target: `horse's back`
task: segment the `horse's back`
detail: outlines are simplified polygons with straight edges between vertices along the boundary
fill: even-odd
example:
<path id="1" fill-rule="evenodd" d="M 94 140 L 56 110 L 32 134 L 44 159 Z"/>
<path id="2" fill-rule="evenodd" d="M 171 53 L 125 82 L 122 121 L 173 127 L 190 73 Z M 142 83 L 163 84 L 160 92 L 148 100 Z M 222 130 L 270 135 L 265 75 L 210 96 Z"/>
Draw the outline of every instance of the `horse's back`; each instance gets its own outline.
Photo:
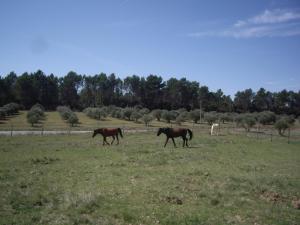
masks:
<path id="1" fill-rule="evenodd" d="M 114 135 L 118 134 L 118 129 L 120 128 L 106 128 L 106 131 L 108 135 Z"/>

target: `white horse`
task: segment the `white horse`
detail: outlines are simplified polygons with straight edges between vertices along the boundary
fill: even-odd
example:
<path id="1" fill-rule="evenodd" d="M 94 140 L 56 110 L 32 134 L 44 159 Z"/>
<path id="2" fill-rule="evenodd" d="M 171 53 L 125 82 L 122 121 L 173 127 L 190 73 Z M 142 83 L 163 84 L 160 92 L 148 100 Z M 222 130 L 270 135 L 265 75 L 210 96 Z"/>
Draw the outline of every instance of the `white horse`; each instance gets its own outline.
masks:
<path id="1" fill-rule="evenodd" d="M 217 123 L 213 123 L 211 127 L 211 135 L 213 135 L 213 133 L 214 127 L 218 127 L 220 125 Z M 217 130 L 217 134 L 218 136 L 218 132 Z"/>

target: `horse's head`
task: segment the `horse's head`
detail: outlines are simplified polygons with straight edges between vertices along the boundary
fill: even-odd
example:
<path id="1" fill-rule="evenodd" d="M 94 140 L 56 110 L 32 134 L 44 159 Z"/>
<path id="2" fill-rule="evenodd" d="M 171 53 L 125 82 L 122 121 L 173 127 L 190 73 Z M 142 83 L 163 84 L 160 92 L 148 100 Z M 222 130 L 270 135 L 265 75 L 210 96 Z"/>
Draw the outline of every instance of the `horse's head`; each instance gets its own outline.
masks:
<path id="1" fill-rule="evenodd" d="M 92 138 L 93 137 L 94 138 L 99 132 L 101 135 L 101 129 L 97 129 L 95 130 L 94 130 Z"/>
<path id="2" fill-rule="evenodd" d="M 95 137 L 97 133 L 95 129 L 92 136 L 94 138 Z"/>
<path id="3" fill-rule="evenodd" d="M 165 129 L 166 128 L 159 128 L 157 134 L 158 137 L 161 133 L 164 133 Z"/>

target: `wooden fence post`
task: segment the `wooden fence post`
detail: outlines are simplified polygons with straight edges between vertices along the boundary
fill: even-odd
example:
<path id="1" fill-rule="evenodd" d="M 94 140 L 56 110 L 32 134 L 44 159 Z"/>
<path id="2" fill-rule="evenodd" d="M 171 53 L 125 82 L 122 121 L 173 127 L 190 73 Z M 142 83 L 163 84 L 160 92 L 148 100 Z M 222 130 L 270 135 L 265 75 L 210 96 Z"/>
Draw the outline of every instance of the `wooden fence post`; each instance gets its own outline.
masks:
<path id="1" fill-rule="evenodd" d="M 273 139 L 273 130 L 271 130 L 271 143 Z"/>
<path id="2" fill-rule="evenodd" d="M 11 138 L 13 135 L 13 124 L 11 122 Z"/>

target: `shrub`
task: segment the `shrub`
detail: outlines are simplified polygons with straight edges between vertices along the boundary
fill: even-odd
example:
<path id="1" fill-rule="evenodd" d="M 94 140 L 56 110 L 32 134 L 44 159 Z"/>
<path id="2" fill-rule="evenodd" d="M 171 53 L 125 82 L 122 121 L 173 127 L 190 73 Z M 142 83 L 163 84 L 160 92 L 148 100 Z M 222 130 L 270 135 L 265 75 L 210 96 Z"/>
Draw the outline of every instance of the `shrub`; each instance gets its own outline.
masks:
<path id="1" fill-rule="evenodd" d="M 175 120 L 178 114 L 179 113 L 177 113 L 173 111 L 163 110 L 162 114 L 162 118 L 165 120 L 166 120 L 167 123 L 170 123 L 171 120 Z"/>
<path id="2" fill-rule="evenodd" d="M 122 110 L 122 116 L 124 119 L 131 120 L 131 115 L 134 111 L 134 109 L 132 108 L 126 107 L 126 108 Z"/>
<path id="3" fill-rule="evenodd" d="M 1 108 L 4 110 L 6 115 L 12 115 L 18 113 L 18 112 L 21 107 L 19 104 L 15 103 L 9 103 L 5 105 Z"/>
<path id="4" fill-rule="evenodd" d="M 138 122 L 138 118 L 139 119 L 144 115 L 142 114 L 138 111 L 133 111 L 131 115 L 131 119 L 135 121 L 136 122 Z"/>
<path id="5" fill-rule="evenodd" d="M 162 117 L 162 113 L 163 111 L 159 109 L 156 109 L 152 111 L 153 118 L 154 117 L 158 120 L 156 121 L 160 121 L 161 117 Z"/>
<path id="6" fill-rule="evenodd" d="M 231 113 L 219 113 L 219 118 L 221 122 L 222 120 L 223 125 L 225 122 L 228 122 L 232 120 L 232 118 L 230 114 Z"/>
<path id="7" fill-rule="evenodd" d="M 120 118 L 118 119 L 122 118 L 122 109 L 118 107 L 116 108 L 112 111 L 111 112 L 111 116 L 115 118 Z"/>
<path id="8" fill-rule="evenodd" d="M 189 118 L 195 123 L 197 123 L 200 119 L 200 110 L 195 109 L 197 110 L 193 110 L 189 112 Z M 204 117 L 204 114 L 202 110 L 201 113 L 201 117 Z"/>
<path id="9" fill-rule="evenodd" d="M 62 118 L 62 119 L 67 120 L 70 116 L 72 112 L 72 111 L 69 107 L 65 106 L 59 106 L 58 105 L 57 110 L 60 114 Z"/>
<path id="10" fill-rule="evenodd" d="M 43 107 L 44 106 L 38 103 L 37 103 L 30 108 L 33 109 L 37 108 L 41 110 L 41 111 L 45 111 L 45 108 Z"/>
<path id="11" fill-rule="evenodd" d="M 152 115 L 148 114 L 146 114 L 142 116 L 142 120 L 146 126 L 149 126 L 150 123 L 153 119 Z"/>
<path id="12" fill-rule="evenodd" d="M 293 116 L 285 116 L 281 117 L 278 121 L 277 120 L 274 126 L 277 131 L 278 131 L 279 135 L 283 136 L 286 130 L 287 129 L 289 128 L 294 124 L 295 120 Z"/>
<path id="13" fill-rule="evenodd" d="M 79 123 L 79 120 L 77 116 L 73 111 L 69 116 L 67 120 L 67 121 L 73 128 L 74 125 Z"/>
<path id="14" fill-rule="evenodd" d="M 258 112 L 257 118 L 258 122 L 263 125 L 272 124 L 274 124 L 276 120 L 276 116 L 275 113 L 268 111 L 264 111 L 259 113 Z"/>
<path id="15" fill-rule="evenodd" d="M 150 113 L 150 110 L 147 108 L 143 108 L 138 111 L 138 112 L 143 115 Z"/>
<path id="16" fill-rule="evenodd" d="M 27 115 L 27 122 L 31 124 L 32 127 L 37 123 L 41 120 L 40 119 L 39 115 L 33 112 L 31 112 L 29 111 Z"/>
<path id="17" fill-rule="evenodd" d="M 107 116 L 109 112 L 109 108 L 108 107 L 104 107 L 98 108 L 100 107 L 92 108 L 94 107 L 89 107 L 83 110 L 83 111 L 88 117 L 99 120 L 106 117 Z"/>
<path id="18" fill-rule="evenodd" d="M 34 126 L 35 124 L 41 122 L 39 121 L 45 118 L 44 109 L 44 107 L 43 106 L 39 104 L 34 104 L 36 105 L 32 106 L 30 110 L 28 111 L 27 116 L 27 122 L 31 124 L 31 126 Z"/>
<path id="19" fill-rule="evenodd" d="M 211 125 L 217 121 L 219 119 L 217 113 L 215 112 L 209 112 L 204 114 L 204 118 L 209 125 Z"/>
<path id="20" fill-rule="evenodd" d="M 187 111 L 183 111 L 176 117 L 175 122 L 180 125 L 180 124 L 186 120 L 188 114 Z"/>
<path id="21" fill-rule="evenodd" d="M 236 121 L 237 125 L 239 125 L 243 127 L 248 132 L 250 131 L 251 127 L 253 127 L 256 123 L 255 115 L 254 114 L 246 113 L 245 114 L 241 114 L 236 117 Z"/>

